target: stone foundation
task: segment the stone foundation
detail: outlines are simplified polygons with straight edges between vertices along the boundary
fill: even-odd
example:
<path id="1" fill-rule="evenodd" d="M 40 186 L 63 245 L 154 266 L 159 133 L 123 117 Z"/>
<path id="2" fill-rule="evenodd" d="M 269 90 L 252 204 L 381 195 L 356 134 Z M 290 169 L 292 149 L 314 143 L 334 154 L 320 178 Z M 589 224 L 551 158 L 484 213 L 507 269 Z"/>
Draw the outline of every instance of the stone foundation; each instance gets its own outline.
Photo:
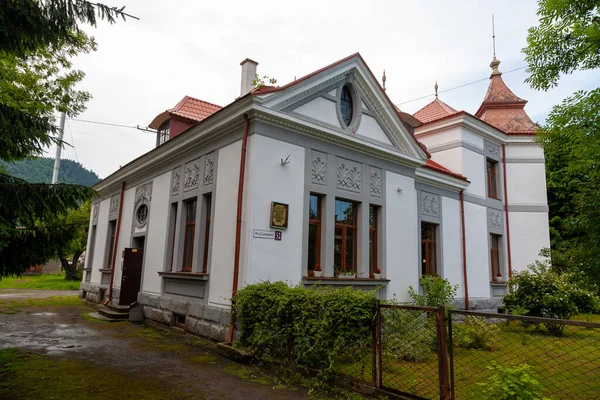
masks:
<path id="1" fill-rule="evenodd" d="M 80 290 L 79 297 L 88 301 L 99 304 L 106 300 L 108 297 L 108 288 L 104 286 L 92 283 L 82 282 L 80 285 Z M 117 302 L 120 297 L 120 288 L 113 288 L 112 298 Z"/>
<path id="2" fill-rule="evenodd" d="M 470 311 L 490 313 L 498 313 L 498 308 L 503 306 L 503 299 L 493 298 L 491 299 L 469 299 L 469 305 Z M 460 300 L 454 300 L 453 305 L 454 309 L 459 310 L 465 310 L 465 305 L 464 298 Z"/>
<path id="3" fill-rule="evenodd" d="M 204 305 L 202 300 L 188 299 L 179 299 L 143 293 L 138 293 L 138 301 L 143 307 L 144 317 L 163 324 L 170 325 L 174 323 L 173 313 L 185 316 L 185 320 L 184 329 L 189 332 L 218 341 L 224 341 L 231 315 L 229 310 L 212 307 Z"/>

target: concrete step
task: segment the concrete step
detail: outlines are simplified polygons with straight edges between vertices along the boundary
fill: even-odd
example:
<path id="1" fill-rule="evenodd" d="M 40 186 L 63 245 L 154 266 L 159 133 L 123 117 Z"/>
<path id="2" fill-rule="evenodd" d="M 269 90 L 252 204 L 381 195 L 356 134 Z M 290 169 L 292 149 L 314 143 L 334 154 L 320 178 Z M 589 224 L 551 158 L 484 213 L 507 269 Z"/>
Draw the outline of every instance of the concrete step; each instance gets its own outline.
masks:
<path id="1" fill-rule="evenodd" d="M 113 309 L 106 307 L 99 307 L 98 309 L 98 313 L 103 316 L 109 318 L 116 320 L 128 320 L 129 316 L 129 312 L 114 311 Z"/>
<path id="2" fill-rule="evenodd" d="M 91 317 L 101 321 L 114 322 L 122 322 L 126 320 L 120 319 L 109 318 L 102 315 L 97 312 L 93 312 L 88 314 Z"/>
<path id="3" fill-rule="evenodd" d="M 119 305 L 115 303 L 109 302 L 111 303 L 106 304 L 105 307 L 115 312 L 122 313 L 129 313 L 130 307 L 129 305 Z"/>

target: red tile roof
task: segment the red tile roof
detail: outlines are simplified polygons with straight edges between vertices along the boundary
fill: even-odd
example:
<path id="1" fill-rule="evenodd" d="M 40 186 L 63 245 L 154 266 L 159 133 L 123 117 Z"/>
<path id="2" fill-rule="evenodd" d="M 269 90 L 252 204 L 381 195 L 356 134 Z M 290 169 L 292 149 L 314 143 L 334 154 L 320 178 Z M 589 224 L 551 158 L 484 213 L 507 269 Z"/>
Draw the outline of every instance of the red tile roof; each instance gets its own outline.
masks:
<path id="1" fill-rule="evenodd" d="M 460 174 L 454 172 L 434 161 L 430 159 L 428 159 L 426 163 L 423 167 L 432 170 L 443 173 L 450 176 L 466 181 L 468 181 L 466 177 Z"/>
<path id="2" fill-rule="evenodd" d="M 457 110 L 456 110 L 440 100 L 436 97 L 437 98 L 412 115 L 424 124 L 430 122 L 446 117 L 453 114 L 457 113 Z"/>
<path id="3" fill-rule="evenodd" d="M 186 96 L 173 108 L 165 111 L 157 116 L 148 126 L 153 129 L 158 129 L 162 123 L 173 116 L 177 116 L 189 120 L 196 122 L 199 122 L 218 111 L 223 107 L 194 98 L 190 96 Z"/>
<path id="4" fill-rule="evenodd" d="M 495 58 L 491 65 L 493 70 L 487 92 L 481 105 L 475 115 L 477 117 L 510 135 L 533 135 L 537 131 L 538 127 L 529 117 L 524 109 L 527 101 L 515 95 L 506 85 L 501 76 L 502 75 L 497 68 L 500 63 Z"/>

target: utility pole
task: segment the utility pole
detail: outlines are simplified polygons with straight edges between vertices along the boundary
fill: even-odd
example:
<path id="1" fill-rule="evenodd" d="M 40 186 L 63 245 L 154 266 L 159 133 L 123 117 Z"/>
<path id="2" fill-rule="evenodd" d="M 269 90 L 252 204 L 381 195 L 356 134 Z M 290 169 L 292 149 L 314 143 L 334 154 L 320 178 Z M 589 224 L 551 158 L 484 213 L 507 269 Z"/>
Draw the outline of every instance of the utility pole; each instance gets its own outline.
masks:
<path id="1" fill-rule="evenodd" d="M 53 170 L 52 179 L 51 183 L 54 184 L 57 182 L 58 175 L 60 164 L 61 155 L 62 147 L 62 143 L 64 132 L 65 123 L 66 117 L 66 112 L 62 112 L 60 119 L 60 124 L 58 140 L 55 159 Z"/>

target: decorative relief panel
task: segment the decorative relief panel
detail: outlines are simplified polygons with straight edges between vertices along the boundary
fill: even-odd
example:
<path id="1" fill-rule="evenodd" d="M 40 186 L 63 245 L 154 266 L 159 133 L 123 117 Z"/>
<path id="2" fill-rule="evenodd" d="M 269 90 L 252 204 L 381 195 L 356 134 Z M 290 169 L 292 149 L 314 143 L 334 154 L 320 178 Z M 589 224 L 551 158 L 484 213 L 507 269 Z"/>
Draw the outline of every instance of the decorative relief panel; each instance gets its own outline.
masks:
<path id="1" fill-rule="evenodd" d="M 357 192 L 361 192 L 361 181 L 362 177 L 361 170 L 361 164 L 346 160 L 338 159 L 338 164 L 336 174 L 336 178 L 337 188 Z"/>
<path id="2" fill-rule="evenodd" d="M 180 191 L 181 173 L 180 169 L 178 168 L 173 171 L 172 176 L 171 196 L 175 196 L 179 195 Z"/>
<path id="3" fill-rule="evenodd" d="M 439 195 L 423 192 L 421 192 L 421 213 L 425 215 L 440 218 L 440 206 Z"/>
<path id="4" fill-rule="evenodd" d="M 198 159 L 186 164 L 184 170 L 184 180 L 183 187 L 184 191 L 187 191 L 198 188 L 200 175 L 200 160 Z"/>
<path id="5" fill-rule="evenodd" d="M 148 204 L 151 200 L 152 192 L 152 182 L 151 182 L 144 184 L 137 187 L 135 197 L 135 203 L 136 205 L 145 200 Z"/>
<path id="6" fill-rule="evenodd" d="M 92 224 L 95 225 L 98 223 L 99 208 L 99 204 L 97 203 L 93 205 L 92 220 Z"/>
<path id="7" fill-rule="evenodd" d="M 376 197 L 382 197 L 382 173 L 381 169 L 371 167 L 370 172 L 371 172 L 370 177 L 370 195 Z"/>
<path id="8" fill-rule="evenodd" d="M 312 183 L 318 184 L 326 186 L 327 164 L 327 158 L 326 154 L 319 152 L 313 151 L 312 156 L 311 175 Z"/>
<path id="9" fill-rule="evenodd" d="M 501 152 L 500 147 L 494 144 L 486 142 L 485 145 L 485 150 L 488 155 L 494 156 L 500 158 L 501 158 Z"/>
<path id="10" fill-rule="evenodd" d="M 214 171 L 214 153 L 213 153 L 206 155 L 205 160 L 204 178 L 203 180 L 204 186 L 207 186 L 212 184 L 213 183 Z"/>
<path id="11" fill-rule="evenodd" d="M 490 210 L 488 211 L 489 215 L 489 224 L 490 228 L 496 229 L 500 230 L 503 229 L 503 222 L 502 211 L 496 210 Z"/>
<path id="12" fill-rule="evenodd" d="M 109 217 L 115 216 L 118 214 L 119 206 L 119 195 L 115 195 L 111 197 L 109 211 Z"/>

